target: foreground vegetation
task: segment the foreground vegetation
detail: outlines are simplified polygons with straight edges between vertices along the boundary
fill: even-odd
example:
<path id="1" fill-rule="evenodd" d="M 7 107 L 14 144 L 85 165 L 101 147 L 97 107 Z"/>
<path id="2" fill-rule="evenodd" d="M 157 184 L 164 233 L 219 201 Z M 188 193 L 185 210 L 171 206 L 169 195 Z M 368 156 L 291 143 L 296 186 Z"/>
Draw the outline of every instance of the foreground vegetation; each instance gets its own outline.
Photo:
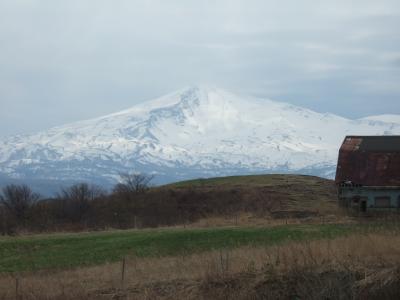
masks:
<path id="1" fill-rule="evenodd" d="M 144 185 L 129 176 L 109 194 L 96 187 L 82 183 L 63 190 L 56 198 L 43 200 L 26 186 L 10 186 L 2 191 L 0 208 L 0 278 L 0 299 L 205 299 L 400 299 L 400 228 L 396 215 L 379 219 L 348 218 L 337 208 L 335 191 L 332 181 L 310 176 L 284 175 L 260 175 L 256 176 L 240 176 L 188 181 L 149 189 L 144 176 Z"/>
<path id="2" fill-rule="evenodd" d="M 82 266 L 74 268 L 17 273 L 0 273 L 0 299 L 183 299 L 366 299 L 398 299 L 400 292 L 400 239 L 398 227 L 393 225 L 382 228 L 358 226 L 352 229 L 347 226 L 320 225 L 300 228 L 300 238 L 293 239 L 284 235 L 296 233 L 294 226 L 284 226 L 267 229 L 251 229 L 223 230 L 216 234 L 217 238 L 208 239 L 208 246 L 199 251 L 187 245 L 202 245 L 201 240 L 208 237 L 210 230 L 196 232 L 188 230 L 189 235 L 184 235 L 182 230 L 168 230 L 168 238 L 174 240 L 175 245 L 171 246 L 159 231 L 142 233 L 145 237 L 154 234 L 152 243 L 141 244 L 142 249 L 150 250 L 149 255 L 145 252 L 135 254 L 130 251 L 126 259 L 93 266 Z M 59 247 L 60 252 L 66 246 L 68 251 L 75 247 L 68 248 L 71 236 L 54 236 L 55 244 L 51 245 L 51 237 L 34 236 L 30 238 L 18 239 L 17 244 L 9 244 L 8 249 L 15 253 L 26 254 L 33 249 L 23 243 L 29 241 L 38 245 L 45 240 L 50 246 L 50 253 Z M 98 233 L 97 239 L 105 238 L 107 246 L 94 242 L 96 238 L 92 234 L 74 237 L 85 239 L 92 245 L 96 245 L 93 253 L 101 253 L 100 249 L 108 248 L 113 249 L 108 236 L 115 235 L 114 243 L 127 237 L 119 233 L 109 233 L 104 236 Z M 231 244 L 229 248 L 221 241 L 230 241 L 236 238 L 234 233 L 249 234 L 256 243 Z M 213 249 L 213 244 L 224 246 L 219 249 Z M 90 253 L 85 251 L 81 256 L 86 256 Z M 153 253 L 151 249 L 161 249 Z M 69 258 L 77 259 L 75 255 Z"/>
<path id="3" fill-rule="evenodd" d="M 349 233 L 353 229 L 348 225 L 290 225 L 265 228 L 252 227 L 244 228 L 182 229 L 147 230 L 133 231 L 123 231 L 99 233 L 65 234 L 42 235 L 0 239 L 0 272 L 10 272 L 46 269 L 61 269 L 101 264 L 118 261 L 127 256 L 142 257 L 160 257 L 182 255 L 189 255 L 216 249 L 232 249 L 244 246 L 259 246 L 272 245 L 288 241 L 296 241 L 327 238 L 331 238 Z"/>

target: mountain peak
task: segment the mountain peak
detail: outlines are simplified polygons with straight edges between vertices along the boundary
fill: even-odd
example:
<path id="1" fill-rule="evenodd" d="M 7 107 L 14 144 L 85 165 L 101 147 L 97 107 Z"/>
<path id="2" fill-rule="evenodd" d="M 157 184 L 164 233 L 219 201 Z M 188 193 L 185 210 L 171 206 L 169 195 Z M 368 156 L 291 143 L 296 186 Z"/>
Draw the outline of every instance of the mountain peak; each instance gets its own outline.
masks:
<path id="1" fill-rule="evenodd" d="M 338 148 L 346 134 L 360 135 L 400 134 L 400 125 L 385 121 L 392 118 L 374 117 L 374 119 L 386 119 L 378 122 L 357 122 L 329 114 L 322 114 L 303 108 L 281 102 L 239 96 L 222 89 L 205 85 L 192 85 L 159 98 L 138 104 L 126 110 L 95 119 L 69 124 L 31 135 L 14 137 L 0 142 L 0 177 L 29 178 L 37 178 L 43 180 L 88 180 L 100 183 L 105 181 L 111 183 L 118 177 L 118 173 L 135 171 L 156 172 L 160 183 L 174 180 L 221 175 L 268 172 L 300 172 L 328 176 L 334 172 Z"/>
<path id="2" fill-rule="evenodd" d="M 176 105 L 180 103 L 186 106 L 198 105 L 202 100 L 206 100 L 209 93 L 213 91 L 215 92 L 219 89 L 214 88 L 204 85 L 191 85 L 168 94 L 164 96 L 137 104 L 126 110 L 115 113 L 118 114 L 122 114 L 129 113 L 137 111 L 140 112 L 169 107 Z"/>
<path id="3" fill-rule="evenodd" d="M 143 102 L 134 106 L 127 110 L 118 113 L 116 114 L 148 113 L 154 110 L 167 109 L 193 109 L 200 106 L 204 108 L 207 107 L 214 108 L 210 110 L 223 109 L 224 105 L 226 107 L 227 102 L 239 101 L 239 97 L 223 89 L 206 85 L 191 85 L 174 92 L 150 101 Z"/>
<path id="4" fill-rule="evenodd" d="M 213 91 L 223 90 L 223 89 L 213 85 L 205 84 L 194 84 L 184 87 L 184 88 L 180 90 L 184 92 L 189 92 L 206 93 Z"/>

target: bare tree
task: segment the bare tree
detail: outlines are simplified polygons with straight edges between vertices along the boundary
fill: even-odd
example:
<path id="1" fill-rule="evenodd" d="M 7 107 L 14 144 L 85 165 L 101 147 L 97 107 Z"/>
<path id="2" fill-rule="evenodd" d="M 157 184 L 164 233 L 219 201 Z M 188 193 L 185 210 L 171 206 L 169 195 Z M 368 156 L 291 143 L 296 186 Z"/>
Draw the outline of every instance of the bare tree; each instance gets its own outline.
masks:
<path id="1" fill-rule="evenodd" d="M 137 194 L 145 192 L 149 187 L 150 182 L 154 179 L 154 175 L 150 175 L 145 173 L 121 173 L 120 176 L 120 183 L 118 183 L 114 188 L 114 192 L 116 193 L 131 194 Z"/>
<path id="2" fill-rule="evenodd" d="M 14 217 L 20 223 L 25 223 L 28 216 L 28 212 L 34 204 L 40 198 L 39 194 L 35 193 L 25 184 L 21 185 L 16 185 L 12 184 L 4 187 L 0 196 L 0 202 L 8 213 Z"/>
<path id="3" fill-rule="evenodd" d="M 107 193 L 102 189 L 95 185 L 90 185 L 86 183 L 79 183 L 71 186 L 62 190 L 60 195 L 58 196 L 64 203 L 64 212 L 67 218 L 71 219 L 73 221 L 81 221 L 90 208 L 90 202 L 97 198 L 105 195 Z"/>

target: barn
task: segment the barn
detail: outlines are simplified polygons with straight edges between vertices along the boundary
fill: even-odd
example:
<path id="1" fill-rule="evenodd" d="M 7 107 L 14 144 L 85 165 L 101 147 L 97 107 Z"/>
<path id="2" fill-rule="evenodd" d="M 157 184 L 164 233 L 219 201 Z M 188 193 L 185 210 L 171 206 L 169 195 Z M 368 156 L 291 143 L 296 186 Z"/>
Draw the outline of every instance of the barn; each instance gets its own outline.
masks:
<path id="1" fill-rule="evenodd" d="M 400 136 L 346 136 L 339 151 L 335 182 L 338 188 L 338 197 L 340 205 L 349 208 L 362 212 L 385 211 L 400 211 Z"/>

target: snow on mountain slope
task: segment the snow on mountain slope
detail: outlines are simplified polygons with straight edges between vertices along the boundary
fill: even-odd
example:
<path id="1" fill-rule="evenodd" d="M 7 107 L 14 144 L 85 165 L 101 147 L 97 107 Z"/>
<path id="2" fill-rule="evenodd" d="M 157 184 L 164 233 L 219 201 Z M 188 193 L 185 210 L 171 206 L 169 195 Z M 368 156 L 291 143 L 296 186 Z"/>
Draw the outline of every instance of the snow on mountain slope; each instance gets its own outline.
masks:
<path id="1" fill-rule="evenodd" d="M 381 122 L 392 123 L 400 124 L 400 115 L 390 114 L 386 114 L 382 115 L 379 115 L 366 117 L 360 120 L 368 120 Z"/>
<path id="2" fill-rule="evenodd" d="M 241 97 L 220 89 L 199 87 L 189 87 L 158 99 L 140 104 L 126 110 L 90 120 L 65 125 L 31 135 L 16 136 L 0 141 L 0 173 L 13 178 L 36 178 L 42 180 L 88 180 L 98 182 L 115 182 L 119 172 L 136 171 L 156 172 L 161 181 L 166 181 L 203 176 L 212 176 L 242 173 L 271 172 L 302 172 L 331 176 L 334 172 L 338 149 L 345 135 L 359 135 L 400 134 L 400 124 L 368 118 L 356 120 L 350 120 L 331 114 L 322 114 L 303 108 L 285 103 L 248 97 Z"/>

